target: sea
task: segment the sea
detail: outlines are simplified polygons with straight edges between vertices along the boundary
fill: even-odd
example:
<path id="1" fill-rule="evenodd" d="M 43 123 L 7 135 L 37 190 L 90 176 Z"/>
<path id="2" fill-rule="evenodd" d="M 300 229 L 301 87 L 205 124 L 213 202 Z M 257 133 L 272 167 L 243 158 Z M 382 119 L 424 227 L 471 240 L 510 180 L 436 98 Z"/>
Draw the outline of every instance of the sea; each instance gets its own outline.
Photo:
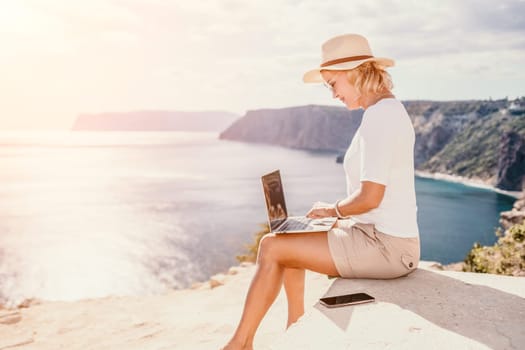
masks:
<path id="1" fill-rule="evenodd" d="M 217 133 L 181 132 L 0 132 L 0 304 L 15 305 L 28 298 L 51 300 L 72 300 L 118 295 L 151 295 L 188 287 L 238 263 L 236 256 L 244 253 L 266 220 L 260 176 L 276 169 L 281 170 L 288 208 L 291 215 L 304 215 L 315 201 L 332 202 L 345 196 L 345 181 L 342 165 L 335 162 L 336 154 L 292 149 L 269 145 L 220 140 Z M 499 213 L 512 207 L 515 198 L 486 189 L 426 178 L 416 178 L 418 215 L 423 259 L 446 264 L 463 260 L 475 241 L 488 246 L 496 241 L 495 230 L 498 226 Z"/>

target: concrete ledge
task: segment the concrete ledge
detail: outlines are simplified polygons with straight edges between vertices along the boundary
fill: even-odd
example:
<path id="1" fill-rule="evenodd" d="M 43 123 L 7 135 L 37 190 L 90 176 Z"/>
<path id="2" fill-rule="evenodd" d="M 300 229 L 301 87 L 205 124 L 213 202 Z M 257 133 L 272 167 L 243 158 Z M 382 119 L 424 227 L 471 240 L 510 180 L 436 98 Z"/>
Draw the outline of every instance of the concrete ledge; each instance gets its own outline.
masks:
<path id="1" fill-rule="evenodd" d="M 429 267 L 434 263 L 422 262 L 419 269 L 408 277 L 392 280 L 355 280 L 329 279 L 324 275 L 307 272 L 305 296 L 306 314 L 286 332 L 287 305 L 285 293 L 282 291 L 264 319 L 255 338 L 255 349 L 301 349 L 339 350 L 344 349 L 519 349 L 525 344 L 523 325 L 525 321 L 525 277 L 513 277 L 434 270 Z M 217 349 L 226 343 L 234 331 L 242 311 L 244 299 L 257 267 L 250 264 L 234 268 L 235 272 L 216 277 L 221 283 L 214 287 L 209 283 L 203 283 L 194 289 L 171 291 L 163 295 L 135 297 L 111 297 L 65 302 L 41 301 L 16 310 L 0 309 L 0 350 L 53 350 L 57 349 L 80 350 L 89 349 L 106 350 L 154 350 L 183 349 L 200 350 Z M 318 298 L 341 293 L 365 291 L 376 297 L 376 303 L 333 309 L 327 309 L 318 304 Z"/>
<path id="2" fill-rule="evenodd" d="M 525 343 L 525 333 L 523 329 L 525 318 L 525 278 L 433 270 L 430 263 L 422 263 L 419 269 L 409 276 L 393 280 L 352 280 L 336 279 L 325 294 L 326 296 L 365 291 L 377 298 L 375 303 L 329 309 L 317 303 L 301 319 L 271 345 L 271 349 L 490 349 L 521 349 Z"/>

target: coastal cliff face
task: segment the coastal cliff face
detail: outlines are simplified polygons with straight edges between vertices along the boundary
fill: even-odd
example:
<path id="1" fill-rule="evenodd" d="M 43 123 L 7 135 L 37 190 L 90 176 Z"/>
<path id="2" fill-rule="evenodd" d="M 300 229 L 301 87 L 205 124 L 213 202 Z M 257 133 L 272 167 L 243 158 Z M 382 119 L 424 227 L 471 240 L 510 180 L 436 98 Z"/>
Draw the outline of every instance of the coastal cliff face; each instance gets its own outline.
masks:
<path id="1" fill-rule="evenodd" d="M 308 105 L 304 106 L 279 109 L 267 109 L 248 111 L 244 117 L 238 120 L 220 134 L 220 138 L 248 142 L 263 143 L 301 149 L 331 151 L 341 151 L 347 148 L 361 121 L 363 111 L 349 111 L 344 108 L 327 106 Z"/>
<path id="2" fill-rule="evenodd" d="M 516 114 L 509 111 L 510 103 L 506 100 L 493 101 L 423 102 L 406 102 L 407 109 L 413 122 L 416 133 L 415 158 L 418 170 L 456 175 L 469 178 L 483 180 L 501 189 L 515 191 L 521 191 L 525 170 L 525 155 L 524 151 L 525 137 L 525 114 Z"/>
<path id="3" fill-rule="evenodd" d="M 525 138 L 515 131 L 504 132 L 502 139 L 499 157 L 498 168 L 498 181 L 496 185 L 498 188 L 507 189 L 512 189 L 519 188 L 523 181 L 523 175 L 525 167 Z"/>
<path id="4" fill-rule="evenodd" d="M 413 123 L 416 134 L 415 157 L 415 163 L 417 168 L 436 156 L 438 159 L 441 157 L 440 152 L 452 141 L 462 134 L 474 123 L 481 118 L 498 111 L 504 107 L 504 103 L 500 101 L 457 101 L 447 102 L 425 101 L 405 101 L 404 104 Z M 444 172 L 445 169 L 440 169 Z"/>
<path id="5" fill-rule="evenodd" d="M 416 133 L 415 156 L 415 165 L 418 170 L 448 174 L 484 181 L 504 190 L 521 191 L 525 175 L 525 110 L 519 106 L 525 106 L 525 98 L 513 101 L 504 100 L 486 101 L 452 101 L 448 102 L 426 101 L 404 101 Z M 321 106 L 310 105 L 308 106 L 250 111 L 242 118 L 238 120 L 219 136 L 224 139 L 263 143 L 310 150 L 330 150 L 342 152 L 346 149 L 361 121 L 363 111 L 349 111 L 343 107 Z"/>

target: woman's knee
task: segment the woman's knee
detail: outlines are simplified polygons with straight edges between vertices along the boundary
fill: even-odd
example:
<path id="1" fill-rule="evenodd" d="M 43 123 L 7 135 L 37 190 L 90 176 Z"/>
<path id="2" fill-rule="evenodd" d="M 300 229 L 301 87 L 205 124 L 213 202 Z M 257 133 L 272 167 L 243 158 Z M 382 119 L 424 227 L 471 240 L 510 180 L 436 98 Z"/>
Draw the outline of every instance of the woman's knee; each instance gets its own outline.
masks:
<path id="1" fill-rule="evenodd" d="M 273 260 L 274 256 L 276 241 L 278 238 L 274 235 L 276 234 L 266 234 L 260 241 L 258 249 L 258 254 L 257 261 L 258 263 L 269 260 Z"/>

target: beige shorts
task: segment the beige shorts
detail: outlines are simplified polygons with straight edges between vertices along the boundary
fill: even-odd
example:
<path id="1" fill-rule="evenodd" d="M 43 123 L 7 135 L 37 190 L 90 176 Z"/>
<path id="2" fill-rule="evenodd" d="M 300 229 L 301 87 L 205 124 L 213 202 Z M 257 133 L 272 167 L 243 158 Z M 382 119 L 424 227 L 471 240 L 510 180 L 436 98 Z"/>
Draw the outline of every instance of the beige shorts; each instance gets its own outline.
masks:
<path id="1" fill-rule="evenodd" d="M 351 220 L 339 220 L 336 227 L 328 232 L 328 238 L 329 248 L 336 267 L 341 277 L 348 278 L 369 278 L 386 279 L 395 278 L 409 274 L 416 269 L 420 258 L 420 245 L 418 237 L 410 238 L 402 238 L 378 232 L 374 225 L 357 223 Z"/>

